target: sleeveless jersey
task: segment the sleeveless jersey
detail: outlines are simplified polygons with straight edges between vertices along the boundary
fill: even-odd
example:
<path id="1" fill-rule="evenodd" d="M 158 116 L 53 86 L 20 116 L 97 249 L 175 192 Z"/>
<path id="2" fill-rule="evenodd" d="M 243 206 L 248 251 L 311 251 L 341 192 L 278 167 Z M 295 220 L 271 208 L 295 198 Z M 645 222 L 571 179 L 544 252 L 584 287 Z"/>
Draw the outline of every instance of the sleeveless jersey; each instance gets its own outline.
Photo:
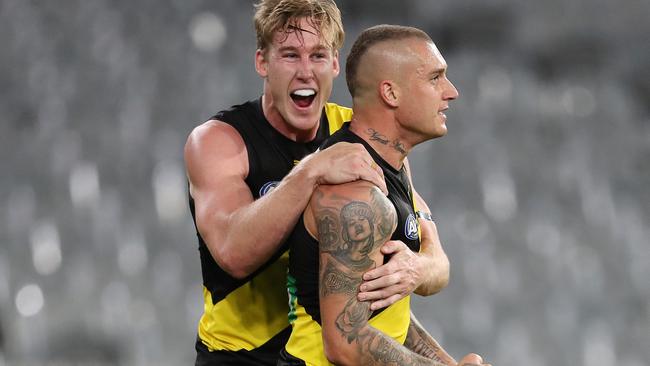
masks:
<path id="1" fill-rule="evenodd" d="M 307 232 L 302 216 L 288 240 L 290 248 L 290 259 L 287 285 L 290 298 L 290 307 L 289 320 L 292 326 L 290 338 L 282 352 L 278 365 L 330 365 L 324 354 L 319 303 L 319 243 Z M 401 240 L 413 251 L 418 252 L 420 248 L 419 229 L 415 214 L 411 188 L 405 167 L 398 171 L 391 166 L 364 140 L 349 130 L 349 123 L 345 123 L 341 129 L 330 137 L 321 147 L 321 150 L 341 141 L 363 144 L 377 164 L 382 168 L 389 193 L 388 198 L 394 206 L 397 212 L 398 224 L 390 240 Z M 381 311 L 373 313 L 368 322 L 370 325 L 403 344 L 410 322 L 410 296 L 408 296 Z M 389 258 L 384 257 L 384 263 Z"/>
<path id="2" fill-rule="evenodd" d="M 220 268 L 210 253 L 203 239 L 197 230 L 203 282 L 204 311 L 198 325 L 197 350 L 197 365 L 217 364 L 222 365 L 275 365 L 280 351 L 286 342 L 289 332 L 287 295 L 285 286 L 288 260 L 288 246 L 285 242 L 268 261 L 256 271 L 244 279 L 236 279 Z M 238 131 L 244 142 L 248 153 L 249 171 L 245 181 L 256 200 L 270 192 L 301 159 L 315 151 L 324 140 L 341 126 L 343 122 L 351 118 L 351 110 L 331 103 L 325 106 L 316 138 L 308 143 L 299 143 L 288 139 L 273 128 L 264 116 L 260 98 L 218 113 L 212 118 L 228 123 Z M 192 216 L 196 225 L 193 197 L 189 196 L 189 202 Z"/>

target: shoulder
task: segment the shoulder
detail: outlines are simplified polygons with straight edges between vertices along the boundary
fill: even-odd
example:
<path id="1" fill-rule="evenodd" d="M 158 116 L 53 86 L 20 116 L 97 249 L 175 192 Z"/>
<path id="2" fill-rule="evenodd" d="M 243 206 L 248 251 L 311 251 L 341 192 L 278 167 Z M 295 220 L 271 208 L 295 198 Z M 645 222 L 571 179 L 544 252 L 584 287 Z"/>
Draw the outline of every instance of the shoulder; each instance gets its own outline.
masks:
<path id="1" fill-rule="evenodd" d="M 384 233 L 391 232 L 395 229 L 397 222 L 397 214 L 395 208 L 388 198 L 374 185 L 366 181 L 361 180 L 337 185 L 322 185 L 317 188 L 312 196 L 308 209 L 308 213 L 305 217 L 313 221 L 310 226 L 317 231 L 319 218 L 337 216 L 336 221 L 340 220 L 343 215 L 351 213 L 362 213 L 374 221 L 383 225 Z"/>
<path id="2" fill-rule="evenodd" d="M 189 172 L 194 167 L 213 166 L 218 164 L 231 166 L 235 168 L 243 167 L 248 168 L 246 146 L 242 137 L 238 131 L 231 125 L 220 120 L 212 119 L 196 127 L 189 135 L 186 142 L 184 150 L 184 158 Z"/>
<path id="3" fill-rule="evenodd" d="M 244 146 L 244 142 L 242 137 L 238 131 L 231 125 L 222 121 L 216 119 L 212 119 L 194 128 L 192 132 L 190 133 L 186 142 L 186 153 L 196 150 L 201 150 L 217 148 L 229 149 L 233 147 L 237 147 Z"/>

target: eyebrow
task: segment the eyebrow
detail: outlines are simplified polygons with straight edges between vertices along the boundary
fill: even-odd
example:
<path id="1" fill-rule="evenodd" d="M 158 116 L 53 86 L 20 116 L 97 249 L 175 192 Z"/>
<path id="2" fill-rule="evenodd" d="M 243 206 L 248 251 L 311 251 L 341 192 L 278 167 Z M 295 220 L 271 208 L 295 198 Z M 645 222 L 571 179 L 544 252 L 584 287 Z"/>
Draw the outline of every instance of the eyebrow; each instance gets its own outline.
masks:
<path id="1" fill-rule="evenodd" d="M 435 76 L 433 75 L 444 73 L 446 71 L 446 67 L 442 67 L 435 69 L 428 73 L 429 76 Z"/>
<path id="2" fill-rule="evenodd" d="M 279 48 L 278 49 L 279 52 L 294 51 L 298 51 L 299 47 L 293 46 L 283 46 Z M 322 45 L 318 45 L 314 47 L 308 52 L 327 51 L 328 49 L 326 46 Z"/>

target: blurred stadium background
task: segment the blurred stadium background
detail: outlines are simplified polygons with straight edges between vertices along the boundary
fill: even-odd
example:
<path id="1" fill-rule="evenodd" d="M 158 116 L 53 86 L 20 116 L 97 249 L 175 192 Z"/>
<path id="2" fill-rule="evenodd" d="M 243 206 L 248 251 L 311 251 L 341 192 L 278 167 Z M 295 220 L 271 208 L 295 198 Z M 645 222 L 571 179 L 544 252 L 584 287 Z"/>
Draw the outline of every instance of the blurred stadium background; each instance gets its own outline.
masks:
<path id="1" fill-rule="evenodd" d="M 453 269 L 450 286 L 435 297 L 415 299 L 415 312 L 435 337 L 456 357 L 473 350 L 495 365 L 650 365 L 650 4 L 647 0 L 437 1 L 338 0 L 348 36 L 341 60 L 362 28 L 383 22 L 419 26 L 434 38 L 450 66 L 449 73 L 462 95 L 449 111 L 449 136 L 417 148 L 411 156 L 416 186 L 430 204 Z M 196 325 L 202 307 L 198 246 L 187 207 L 182 148 L 189 131 L 216 111 L 260 94 L 261 82 L 253 68 L 254 38 L 251 1 L 1 0 L 0 5 L 0 244 L 0 365 L 193 365 Z M 342 75 L 337 80 L 332 100 L 349 106 L 350 101 Z"/>

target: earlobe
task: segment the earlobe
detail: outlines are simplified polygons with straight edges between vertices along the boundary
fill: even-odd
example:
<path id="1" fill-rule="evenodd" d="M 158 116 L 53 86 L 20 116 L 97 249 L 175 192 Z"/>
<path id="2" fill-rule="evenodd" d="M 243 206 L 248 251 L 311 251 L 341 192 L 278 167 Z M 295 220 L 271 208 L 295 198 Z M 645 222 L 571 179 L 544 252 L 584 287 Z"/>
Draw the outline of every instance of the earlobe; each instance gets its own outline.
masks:
<path id="1" fill-rule="evenodd" d="M 267 74 L 268 76 L 267 63 L 265 58 L 265 54 L 263 50 L 258 49 L 255 54 L 255 67 L 256 71 L 262 78 L 266 78 Z"/>

